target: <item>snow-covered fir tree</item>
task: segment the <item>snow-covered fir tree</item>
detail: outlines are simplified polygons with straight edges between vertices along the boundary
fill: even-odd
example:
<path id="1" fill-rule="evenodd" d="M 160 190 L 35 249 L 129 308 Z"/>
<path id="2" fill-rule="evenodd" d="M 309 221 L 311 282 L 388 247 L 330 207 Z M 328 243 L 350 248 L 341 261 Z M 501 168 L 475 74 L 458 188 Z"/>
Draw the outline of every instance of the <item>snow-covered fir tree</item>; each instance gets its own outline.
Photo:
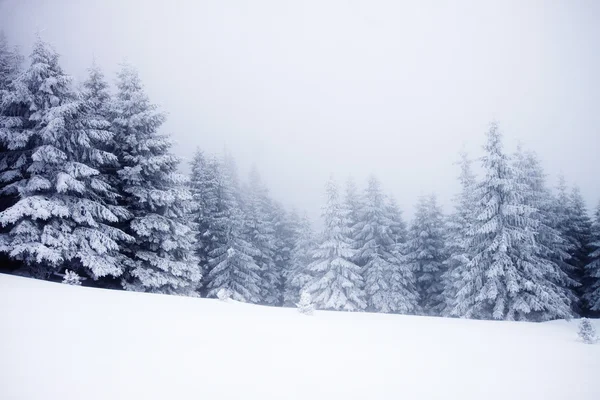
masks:
<path id="1" fill-rule="evenodd" d="M 528 206 L 533 210 L 530 215 L 534 223 L 537 254 L 543 262 L 553 265 L 557 273 L 554 279 L 557 285 L 564 288 L 564 292 L 569 296 L 574 312 L 578 313 L 577 298 L 569 288 L 581 285 L 569 276 L 567 271 L 572 270 L 566 262 L 571 257 L 568 253 L 569 245 L 557 228 L 559 221 L 552 193 L 546 186 L 543 169 L 535 153 L 523 151 L 519 145 L 513 157 L 512 167 L 519 190 L 520 199 L 524 205 Z"/>
<path id="2" fill-rule="evenodd" d="M 357 223 L 359 222 L 359 214 L 362 207 L 362 197 L 353 178 L 349 178 L 346 182 L 344 194 L 343 204 L 346 214 L 346 219 L 348 227 L 348 236 L 353 249 L 358 250 L 362 245 L 358 240 L 356 236 Z M 361 267 L 360 260 L 355 259 L 354 262 Z"/>
<path id="3" fill-rule="evenodd" d="M 170 140 L 157 132 L 165 120 L 164 114 L 158 112 L 156 106 L 150 103 L 136 70 L 128 65 L 124 65 L 118 74 L 118 92 L 113 105 L 113 128 L 115 132 L 116 150 L 120 166 L 118 173 L 122 202 L 133 215 L 125 229 L 136 240 L 124 248 L 124 252 L 129 258 L 127 262 L 128 274 L 123 286 L 130 290 L 186 295 L 196 295 L 201 275 L 194 249 L 194 232 L 187 216 L 192 207 L 191 194 L 184 186 L 185 179 L 177 173 L 179 159 L 172 154 Z"/>
<path id="4" fill-rule="evenodd" d="M 410 227 L 406 249 L 406 259 L 415 275 L 420 309 L 424 313 L 428 315 L 440 315 L 445 305 L 443 296 L 444 284 L 443 276 L 445 272 L 444 262 L 446 258 L 445 247 L 445 229 L 443 216 L 434 194 L 427 197 L 420 197 L 417 205 L 414 219 Z"/>
<path id="5" fill-rule="evenodd" d="M 405 244 L 407 240 L 408 233 L 407 226 L 404 220 L 400 209 L 395 198 L 388 195 L 386 205 L 386 212 L 390 222 L 390 235 L 395 244 L 395 251 L 399 259 L 404 257 Z"/>
<path id="6" fill-rule="evenodd" d="M 354 225 L 356 242 L 361 244 L 355 259 L 363 265 L 362 272 L 365 283 L 365 290 L 368 310 L 387 313 L 394 312 L 406 314 L 414 312 L 417 306 L 417 295 L 414 284 L 414 275 L 409 265 L 404 262 L 397 249 L 395 234 L 392 228 L 395 222 L 389 212 L 388 206 L 379 182 L 375 177 L 370 177 L 361 206 L 358 212 L 358 222 Z"/>
<path id="7" fill-rule="evenodd" d="M 308 266 L 312 260 L 312 251 L 314 250 L 316 239 L 308 217 L 305 213 L 302 217 L 292 217 L 292 226 L 294 230 L 294 242 L 291 249 L 289 265 L 284 271 L 284 275 L 285 282 L 284 289 L 284 306 L 292 306 L 298 302 L 300 293 L 311 280 L 311 276 L 308 270 Z"/>
<path id="8" fill-rule="evenodd" d="M 215 249 L 215 243 L 220 239 L 214 235 L 213 229 L 217 213 L 219 181 L 219 175 L 220 171 L 219 162 L 214 156 L 208 157 L 199 149 L 196 151 L 190 164 L 190 170 L 189 189 L 192 195 L 193 206 L 193 210 L 191 214 L 191 219 L 196 228 L 196 233 L 195 252 L 202 272 L 203 280 L 208 276 L 208 262 L 210 258 L 209 253 Z M 204 293 L 203 287 L 200 293 Z"/>
<path id="9" fill-rule="evenodd" d="M 275 263 L 276 238 L 275 233 L 275 219 L 273 203 L 268 194 L 268 190 L 262 181 L 257 170 L 252 168 L 249 178 L 248 185 L 245 191 L 244 204 L 244 239 L 256 249 L 256 253 L 253 257 L 256 264 L 260 270 L 260 277 L 259 284 L 261 288 L 261 302 L 267 305 L 280 305 L 281 274 Z"/>
<path id="10" fill-rule="evenodd" d="M 66 270 L 63 277 L 62 283 L 70 285 L 77 286 L 81 285 L 81 277 L 75 272 L 70 270 Z"/>
<path id="11" fill-rule="evenodd" d="M 596 312 L 600 312 L 600 204 L 598 204 L 595 212 L 595 216 L 591 231 L 591 236 L 589 246 L 591 249 L 589 256 L 590 261 L 586 266 L 586 270 L 587 284 L 583 296 L 588 309 Z"/>
<path id="12" fill-rule="evenodd" d="M 3 31 L 0 31 L 0 100 L 2 91 L 9 90 L 21 69 L 21 65 L 23 61 L 23 58 L 16 48 L 11 48 Z"/>
<path id="13" fill-rule="evenodd" d="M 287 287 L 289 271 L 291 267 L 292 259 L 292 251 L 297 240 L 297 226 L 300 222 L 296 213 L 288 213 L 282 205 L 277 202 L 272 202 L 272 208 L 273 222 L 275 237 L 274 259 L 275 265 L 279 280 L 279 286 L 277 292 L 279 305 L 283 304 L 285 300 L 285 294 Z"/>
<path id="14" fill-rule="evenodd" d="M 310 294 L 304 291 L 300 294 L 300 298 L 297 304 L 297 307 L 300 313 L 307 315 L 312 315 L 314 311 L 314 306 L 313 306 Z"/>
<path id="15" fill-rule="evenodd" d="M 444 285 L 443 297 L 445 304 L 442 314 L 447 316 L 456 305 L 456 294 L 460 287 L 462 280 L 459 272 L 466 270 L 466 266 L 470 262 L 472 255 L 471 248 L 469 244 L 469 233 L 473 229 L 475 221 L 475 205 L 474 190 L 476 186 L 476 178 L 472 170 L 472 162 L 467 153 L 461 150 L 459 164 L 460 168 L 459 181 L 461 190 L 454 198 L 454 211 L 447 220 L 447 233 L 446 237 L 447 249 L 447 258 L 444 262 L 446 271 L 442 277 Z"/>
<path id="16" fill-rule="evenodd" d="M 30 112 L 14 94 L 16 90 L 16 80 L 22 65 L 22 58 L 16 49 L 11 49 L 3 32 L 0 31 L 0 212 L 16 202 L 18 194 L 14 186 L 9 185 L 20 177 L 20 165 L 24 166 L 20 151 L 8 148 L 11 132 L 27 123 L 27 117 Z"/>
<path id="17" fill-rule="evenodd" d="M 34 276 L 46 277 L 65 268 L 84 273 L 95 279 L 105 276 L 119 276 L 123 271 L 119 242 L 130 239 L 125 233 L 113 226 L 128 214 L 125 210 L 113 204 L 116 196 L 98 169 L 115 161 L 114 154 L 102 150 L 102 143 L 113 136 L 104 124 L 94 124 L 93 112 L 87 98 L 79 99 L 71 89 L 71 78 L 64 74 L 58 62 L 59 56 L 49 45 L 38 38 L 33 49 L 30 67 L 14 82 L 14 89 L 5 96 L 4 101 L 24 111 L 11 126 L 3 130 L 3 140 L 7 148 L 19 157 L 8 165 L 14 180 L 9 186 L 19 193 L 19 202 L 0 213 L 0 223 L 10 227 L 10 233 L 4 236 L 1 250 L 8 253 L 11 258 L 22 261 Z"/>
<path id="18" fill-rule="evenodd" d="M 589 216 L 587 208 L 578 187 L 573 187 L 568 199 L 568 219 L 562 232 L 564 236 L 570 245 L 569 252 L 570 258 L 566 261 L 572 266 L 570 276 L 575 281 L 577 285 L 575 289 L 577 295 L 582 298 L 592 282 L 586 272 L 586 266 L 591 261 L 589 256 L 592 250 L 590 245 L 592 234 L 592 221 Z M 584 301 L 578 302 L 580 314 L 587 315 L 590 310 L 587 303 Z"/>
<path id="19" fill-rule="evenodd" d="M 330 179 L 326 186 L 327 202 L 323 212 L 324 224 L 324 230 L 321 236 L 321 242 L 313 254 L 313 261 L 308 267 L 308 272 L 313 278 L 305 289 L 311 296 L 315 305 L 319 309 L 354 311 L 364 310 L 366 306 L 365 296 L 363 288 L 364 284 L 360 268 L 352 261 L 356 253 L 351 244 L 347 216 L 347 211 L 340 200 L 337 186 L 334 180 Z"/>
<path id="20" fill-rule="evenodd" d="M 226 165 L 225 160 L 218 164 L 216 213 L 211 218 L 211 225 L 210 230 L 212 250 L 208 253 L 208 273 L 205 280 L 206 292 L 207 297 L 215 297 L 221 289 L 229 290 L 233 299 L 241 302 L 261 303 L 261 294 L 260 269 L 254 259 L 258 254 L 258 250 L 249 242 L 245 238 L 244 225 L 245 217 L 240 205 L 236 191 L 236 186 L 235 170 L 232 164 Z"/>
<path id="21" fill-rule="evenodd" d="M 587 344 L 594 344 L 598 340 L 595 328 L 593 326 L 588 318 L 581 318 L 578 328 L 578 335 L 583 342 Z"/>
<path id="22" fill-rule="evenodd" d="M 537 222 L 532 215 L 536 210 L 524 204 L 521 195 L 524 189 L 519 184 L 502 147 L 502 137 L 496 124 L 492 123 L 488 131 L 484 157 L 482 159 L 485 177 L 477 187 L 475 193 L 477 199 L 475 226 L 469 234 L 469 244 L 473 249 L 473 258 L 463 267 L 459 267 L 458 274 L 461 280 L 457 284 L 457 301 L 451 315 L 473 318 L 541 321 L 557 318 L 568 318 L 571 314 L 569 297 L 563 288 L 555 283 L 559 274 L 555 263 L 551 263 L 541 257 L 536 235 Z"/>

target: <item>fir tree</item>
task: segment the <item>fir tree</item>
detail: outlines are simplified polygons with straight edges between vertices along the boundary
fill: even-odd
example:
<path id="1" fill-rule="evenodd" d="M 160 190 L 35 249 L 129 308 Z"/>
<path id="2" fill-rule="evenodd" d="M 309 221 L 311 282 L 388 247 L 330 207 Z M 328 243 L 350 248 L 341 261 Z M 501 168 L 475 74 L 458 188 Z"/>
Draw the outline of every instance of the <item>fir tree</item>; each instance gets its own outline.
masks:
<path id="1" fill-rule="evenodd" d="M 360 210 L 362 207 L 362 199 L 355 182 L 353 178 L 349 178 L 346 183 L 344 197 L 343 206 L 345 210 L 348 229 L 348 235 L 351 245 L 354 250 L 358 250 L 362 246 L 357 237 L 357 233 Z M 356 259 L 353 261 L 358 265 L 362 267 L 360 260 Z"/>
<path id="2" fill-rule="evenodd" d="M 442 314 L 448 316 L 456 305 L 457 292 L 461 289 L 462 279 L 460 273 L 465 270 L 472 257 L 471 249 L 468 238 L 474 226 L 475 220 L 475 199 L 473 194 L 476 186 L 476 178 L 472 171 L 471 166 L 472 162 L 465 151 L 460 153 L 460 161 L 458 162 L 460 169 L 459 181 L 461 189 L 454 199 L 454 211 L 448 220 L 447 227 L 447 258 L 444 262 L 446 270 L 442 278 L 444 285 L 443 297 L 445 304 Z"/>
<path id="3" fill-rule="evenodd" d="M 292 217 L 292 224 L 294 231 L 293 236 L 295 239 L 291 249 L 289 266 L 284 273 L 285 282 L 284 301 L 284 306 L 292 306 L 298 302 L 300 293 L 311 280 L 311 276 L 308 270 L 308 266 L 312 260 L 312 252 L 315 247 L 315 236 L 308 217 L 305 213 L 302 217 L 298 217 L 298 221 Z"/>
<path id="4" fill-rule="evenodd" d="M 244 239 L 256 249 L 256 253 L 253 257 L 256 264 L 260 270 L 260 278 L 259 283 L 261 287 L 261 302 L 267 305 L 279 305 L 281 301 L 280 297 L 281 281 L 280 272 L 275 263 L 275 255 L 276 245 L 274 213 L 272 200 L 268 197 L 268 190 L 262 182 L 257 170 L 253 168 L 250 174 L 249 183 L 244 200 L 245 209 L 244 234 Z"/>
<path id="5" fill-rule="evenodd" d="M 91 123 L 89 104 L 75 95 L 71 88 L 71 80 L 61 69 L 56 52 L 38 37 L 31 56 L 31 65 L 15 82 L 14 89 L 4 100 L 26 111 L 12 127 L 4 131 L 6 147 L 18 155 L 18 160 L 11 164 L 14 182 L 8 185 L 19 193 L 19 201 L 0 214 L 1 225 L 10 227 L 10 233 L 5 238 L 1 249 L 13 258 L 24 262 L 34 276 L 45 277 L 66 267 L 74 271 L 83 272 L 95 279 L 105 276 L 119 276 L 122 272 L 122 257 L 119 251 L 119 242 L 130 239 L 124 232 L 112 226 L 127 215 L 125 210 L 112 204 L 116 196 L 98 169 L 114 161 L 114 155 L 101 149 L 102 142 L 113 135 L 102 125 L 96 126 Z"/>
<path id="6" fill-rule="evenodd" d="M 119 161 L 120 192 L 123 197 L 122 203 L 134 215 L 125 228 L 136 241 L 123 249 L 129 258 L 127 263 L 129 275 L 123 285 L 130 290 L 195 296 L 201 275 L 197 259 L 193 253 L 194 232 L 188 218 L 192 205 L 190 192 L 183 186 L 185 179 L 176 173 L 179 161 L 170 151 L 171 144 L 167 137 L 157 133 L 165 118 L 148 99 L 138 75 L 132 67 L 124 65 L 118 75 L 118 92 L 113 107 L 113 128 L 116 134 L 116 151 Z"/>
<path id="7" fill-rule="evenodd" d="M 570 245 L 568 250 L 570 258 L 566 261 L 571 265 L 570 276 L 574 284 L 576 293 L 579 298 L 583 298 L 588 288 L 594 281 L 586 274 L 586 266 L 592 261 L 589 257 L 593 249 L 590 246 L 592 234 L 592 222 L 578 187 L 574 187 L 569 195 L 567 204 L 568 214 L 568 219 L 563 227 L 563 234 Z M 578 312 L 582 315 L 587 315 L 590 310 L 588 304 L 584 301 L 580 301 Z"/>
<path id="8" fill-rule="evenodd" d="M 360 268 L 352 261 L 355 254 L 349 236 L 347 213 L 340 201 L 337 186 L 331 178 L 326 187 L 327 202 L 323 215 L 325 225 L 320 244 L 314 252 L 313 261 L 308 267 L 309 273 L 314 277 L 305 289 L 311 296 L 317 308 L 322 309 L 353 311 L 365 310 L 366 305 Z"/>
<path id="9" fill-rule="evenodd" d="M 273 202 L 271 211 L 275 237 L 274 256 L 273 258 L 278 276 L 278 285 L 277 289 L 278 303 L 280 305 L 284 304 L 288 281 L 287 278 L 291 267 L 292 259 L 292 251 L 297 240 L 297 226 L 300 222 L 296 213 L 288 213 L 280 203 Z"/>
<path id="10" fill-rule="evenodd" d="M 64 274 L 64 276 L 62 282 L 63 284 L 74 285 L 72 286 L 77 286 L 81 285 L 81 277 L 75 272 L 67 269 Z"/>
<path id="11" fill-rule="evenodd" d="M 312 315 L 314 311 L 314 307 L 312 303 L 310 294 L 306 292 L 303 291 L 300 296 L 299 302 L 297 304 L 298 309 L 300 313 L 307 315 Z"/>
<path id="12" fill-rule="evenodd" d="M 21 69 L 21 66 L 23 59 L 16 48 L 11 49 L 8 44 L 6 37 L 3 31 L 0 31 L 0 100 L 1 98 L 1 93 L 10 89 L 14 80 L 16 79 Z"/>
<path id="13" fill-rule="evenodd" d="M 211 245 L 212 249 L 209 253 L 208 267 L 209 271 L 206 278 L 206 296 L 215 298 L 221 289 L 228 289 L 233 299 L 238 301 L 256 303 L 261 302 L 260 269 L 253 258 L 258 256 L 258 250 L 244 238 L 244 223 L 245 217 L 241 209 L 236 192 L 236 186 L 235 170 L 231 164 L 227 166 L 225 162 L 219 164 L 217 187 L 216 212 L 211 219 Z"/>
<path id="14" fill-rule="evenodd" d="M 202 151 L 198 149 L 195 154 L 191 162 L 191 169 L 189 183 L 189 189 L 192 195 L 193 205 L 193 210 L 191 214 L 191 219 L 196 227 L 196 234 L 195 253 L 198 259 L 202 274 L 203 280 L 208 276 L 208 263 L 210 258 L 209 254 L 215 249 L 215 242 L 219 240 L 214 234 L 213 230 L 217 213 L 218 197 L 219 172 L 220 172 L 218 161 L 215 157 L 207 158 Z"/>
<path id="15" fill-rule="evenodd" d="M 542 261 L 552 266 L 556 270 L 555 283 L 564 289 L 564 293 L 568 295 L 575 312 L 579 312 L 577 305 L 577 299 L 570 288 L 581 285 L 565 272 L 572 270 L 566 262 L 570 257 L 568 243 L 556 228 L 559 224 L 559 219 L 551 192 L 547 188 L 545 182 L 545 175 L 537 156 L 532 152 L 524 152 L 519 146 L 513 158 L 512 166 L 520 193 L 520 198 L 523 204 L 530 207 L 532 211 L 530 216 L 534 223 L 537 254 Z"/>
<path id="16" fill-rule="evenodd" d="M 595 212 L 595 218 L 592 226 L 590 243 L 589 245 L 592 250 L 589 256 L 591 261 L 586 265 L 587 284 L 583 296 L 587 306 L 590 310 L 598 312 L 600 311 L 600 203 Z"/>
<path id="17" fill-rule="evenodd" d="M 25 128 L 25 125 L 31 125 L 27 118 L 32 111 L 27 109 L 27 103 L 16 94 L 17 89 L 24 93 L 23 88 L 18 89 L 17 77 L 21 70 L 22 58 L 16 49 L 10 49 L 4 33 L 0 31 L 0 212 L 17 202 L 18 195 L 15 186 L 9 185 L 22 176 L 22 168 L 25 164 L 22 151 L 18 149 L 13 149 L 8 147 L 12 141 L 12 133 Z"/>
<path id="18" fill-rule="evenodd" d="M 584 343 L 589 344 L 593 344 L 597 342 L 597 337 L 595 329 L 588 318 L 583 318 L 580 320 L 578 334 L 580 338 Z"/>
<path id="19" fill-rule="evenodd" d="M 445 228 L 441 210 L 437 204 L 436 197 L 432 195 L 426 198 L 421 196 L 418 203 L 415 217 L 409 231 L 409 238 L 407 245 L 406 258 L 415 274 L 419 299 L 419 308 L 427 315 L 439 315 L 444 308 L 445 302 L 443 297 L 444 283 L 442 277 L 445 271 L 444 262 L 446 258 L 445 253 Z"/>
<path id="20" fill-rule="evenodd" d="M 414 286 L 414 276 L 408 265 L 402 262 L 397 251 L 395 233 L 392 228 L 395 222 L 390 214 L 378 180 L 372 176 L 368 183 L 361 209 L 358 214 L 358 221 L 355 225 L 357 242 L 363 244 L 357 253 L 356 259 L 363 265 L 363 275 L 365 282 L 365 290 L 369 310 L 379 312 L 387 312 L 410 313 L 415 310 L 417 303 L 417 295 Z"/>
<path id="21" fill-rule="evenodd" d="M 568 318 L 571 314 L 569 298 L 564 289 L 555 283 L 560 275 L 555 265 L 541 257 L 535 234 L 537 224 L 532 215 L 536 210 L 524 204 L 521 197 L 524 188 L 520 186 L 502 148 L 501 135 L 494 122 L 487 133 L 487 143 L 484 148 L 486 153 L 482 160 L 486 175 L 484 180 L 477 187 L 475 193 L 477 197 L 475 226 L 469 234 L 469 244 L 473 249 L 473 257 L 466 266 L 457 270 L 460 281 L 457 285 L 457 302 L 451 313 L 458 316 L 474 318 L 541 321 L 556 318 Z"/>

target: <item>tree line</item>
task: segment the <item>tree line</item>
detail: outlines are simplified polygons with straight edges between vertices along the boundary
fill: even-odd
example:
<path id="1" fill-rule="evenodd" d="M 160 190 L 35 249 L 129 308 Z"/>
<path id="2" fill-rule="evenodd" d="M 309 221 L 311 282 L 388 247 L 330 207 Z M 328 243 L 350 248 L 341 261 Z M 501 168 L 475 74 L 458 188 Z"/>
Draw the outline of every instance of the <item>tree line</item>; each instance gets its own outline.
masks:
<path id="1" fill-rule="evenodd" d="M 485 319 L 542 321 L 600 312 L 600 205 L 593 216 L 589 215 L 579 190 L 560 180 L 557 188 L 551 188 L 536 153 L 519 148 L 510 156 L 504 149 L 498 124 L 490 123 L 481 159 L 482 177 L 475 176 L 468 154 L 460 154 L 460 186 L 451 215 L 444 215 L 434 195 L 420 197 L 413 220 L 407 225 L 395 200 L 385 193 L 375 176 L 360 190 L 351 180 L 342 191 L 332 178 L 326 185 L 322 232 L 315 233 L 307 216 L 288 211 L 271 197 L 255 168 L 246 181 L 239 178 L 234 158 L 230 154 L 214 155 L 198 150 L 191 161 L 189 177 L 178 173 L 180 160 L 173 154 L 169 137 L 159 132 L 166 116 L 151 102 L 134 67 L 122 65 L 113 94 L 100 68 L 92 65 L 84 82 L 78 86 L 62 71 L 56 51 L 38 37 L 28 63 L 0 37 L 0 236 L 1 268 L 41 279 L 77 274 L 96 286 L 157 293 L 209 297 L 226 295 L 238 301 L 275 306 L 296 306 L 301 296 L 319 309 L 429 315 Z"/>

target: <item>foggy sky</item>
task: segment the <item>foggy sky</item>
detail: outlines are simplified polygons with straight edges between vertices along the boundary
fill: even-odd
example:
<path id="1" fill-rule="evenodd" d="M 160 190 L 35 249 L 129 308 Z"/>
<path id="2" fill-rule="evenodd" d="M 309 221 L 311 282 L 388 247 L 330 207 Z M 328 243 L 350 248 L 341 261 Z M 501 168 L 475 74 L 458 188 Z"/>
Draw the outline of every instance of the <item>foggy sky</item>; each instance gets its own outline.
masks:
<path id="1" fill-rule="evenodd" d="M 275 198 L 318 217 L 323 200 L 324 184 L 331 173 L 342 182 L 351 174 L 361 185 L 372 172 L 380 179 L 386 190 L 395 196 L 408 217 L 419 195 L 435 191 L 448 212 L 453 194 L 458 190 L 456 159 L 462 146 L 474 157 L 480 156 L 485 130 L 492 119 L 498 120 L 506 139 L 506 149 L 512 151 L 518 142 L 537 151 L 553 186 L 561 172 L 570 184 L 578 184 L 590 208 L 600 200 L 598 151 L 600 146 L 600 1 L 330 1 L 274 1 L 30 0 L 0 0 L 0 25 L 10 41 L 29 54 L 36 30 L 59 51 L 63 68 L 80 81 L 94 58 L 113 83 L 115 70 L 124 59 L 137 67 L 152 101 L 170 114 L 163 130 L 175 137 L 175 152 L 188 161 L 197 145 L 209 152 L 220 152 L 226 146 L 237 159 L 243 178 L 254 162 Z"/>

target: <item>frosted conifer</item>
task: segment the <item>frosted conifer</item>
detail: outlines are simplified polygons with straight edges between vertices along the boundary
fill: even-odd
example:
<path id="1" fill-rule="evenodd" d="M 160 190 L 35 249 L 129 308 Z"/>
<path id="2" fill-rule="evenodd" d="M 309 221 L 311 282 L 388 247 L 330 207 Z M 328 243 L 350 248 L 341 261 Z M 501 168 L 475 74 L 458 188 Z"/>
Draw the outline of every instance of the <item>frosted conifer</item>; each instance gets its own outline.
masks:
<path id="1" fill-rule="evenodd" d="M 448 219 L 447 240 L 447 258 L 444 262 L 446 267 L 446 271 L 442 277 L 444 285 L 443 297 L 445 304 L 442 314 L 449 315 L 456 305 L 457 298 L 456 294 L 462 285 L 461 271 L 465 271 L 467 265 L 473 256 L 469 242 L 469 233 L 473 229 L 475 221 L 475 203 L 474 190 L 476 186 L 476 179 L 471 167 L 472 162 L 465 151 L 460 153 L 460 161 L 458 162 L 460 169 L 459 181 L 461 189 L 459 193 L 454 197 L 454 211 Z"/>
<path id="2" fill-rule="evenodd" d="M 209 254 L 208 267 L 209 271 L 206 277 L 205 289 L 207 297 L 216 297 L 220 289 L 229 289 L 232 299 L 244 302 L 257 303 L 261 302 L 260 269 L 253 259 L 258 255 L 257 249 L 244 238 L 244 221 L 245 217 L 241 209 L 236 192 L 236 184 L 235 171 L 230 164 L 218 163 L 219 170 L 217 176 L 217 211 L 211 219 L 211 225 L 212 249 Z"/>
<path id="3" fill-rule="evenodd" d="M 19 193 L 19 201 L 0 213 L 0 222 L 11 231 L 1 245 L 1 250 L 8 253 L 11 258 L 22 261 L 36 277 L 45 277 L 65 267 L 85 273 L 95 279 L 105 276 L 119 276 L 122 272 L 122 256 L 119 251 L 119 243 L 130 239 L 125 233 L 113 226 L 128 214 L 125 210 L 112 204 L 116 196 L 99 169 L 114 161 L 114 155 L 102 149 L 102 141 L 112 135 L 104 126 L 92 126 L 89 119 L 89 108 L 85 98 L 79 98 L 71 89 L 71 78 L 64 74 L 58 62 L 59 56 L 50 46 L 38 38 L 33 49 L 30 67 L 14 81 L 13 89 L 3 99 L 4 103 L 22 110 L 22 114 L 13 118 L 2 130 L 2 140 L 11 152 L 10 162 L 5 158 L 6 174 L 12 174 L 10 184 L 3 189 Z"/>
<path id="4" fill-rule="evenodd" d="M 62 281 L 63 284 L 73 285 L 76 286 L 81 285 L 81 277 L 75 272 L 70 270 L 66 270 Z"/>
<path id="5" fill-rule="evenodd" d="M 355 251 L 352 247 L 350 238 L 346 211 L 340 202 L 338 189 L 332 178 L 327 184 L 326 188 L 327 202 L 323 214 L 325 225 L 320 244 L 313 253 L 313 261 L 308 267 L 309 273 L 314 277 L 305 289 L 311 295 L 316 306 L 321 309 L 352 311 L 360 311 L 366 308 L 365 295 L 363 289 L 364 284 L 359 267 L 352 261 L 355 255 Z"/>
<path id="6" fill-rule="evenodd" d="M 303 314 L 308 315 L 312 315 L 314 311 L 314 307 L 312 303 L 310 294 L 305 291 L 302 291 L 300 295 L 300 299 L 298 303 L 297 302 L 298 311 Z"/>
<path id="7" fill-rule="evenodd" d="M 415 275 L 418 295 L 419 295 L 419 307 L 422 312 L 428 315 L 440 315 L 445 305 L 443 296 L 444 284 L 443 276 L 445 271 L 444 262 L 446 258 L 445 247 L 445 227 L 442 213 L 435 196 L 421 197 L 418 202 L 415 217 L 409 231 L 409 236 L 406 248 L 406 259 Z"/>
<path id="8" fill-rule="evenodd" d="M 581 318 L 578 328 L 578 334 L 580 338 L 584 343 L 589 344 L 594 344 L 598 340 L 595 328 L 593 326 L 588 318 Z"/>
<path id="9" fill-rule="evenodd" d="M 259 285 L 261 286 L 261 302 L 267 305 L 280 305 L 281 274 L 275 263 L 275 253 L 276 245 L 274 205 L 268 194 L 268 190 L 262 182 L 257 170 L 254 167 L 251 171 L 248 186 L 245 192 L 244 203 L 244 214 L 245 216 L 243 238 L 252 245 L 256 252 L 253 258 L 260 271 Z"/>
<path id="10" fill-rule="evenodd" d="M 129 258 L 127 264 L 129 273 L 124 285 L 129 290 L 196 296 L 201 274 L 197 259 L 193 250 L 194 232 L 187 216 L 192 207 L 191 194 L 184 186 L 185 179 L 176 172 L 180 160 L 170 152 L 171 144 L 167 137 L 157 133 L 165 118 L 148 99 L 137 72 L 131 66 L 125 65 L 118 74 L 118 92 L 112 108 L 117 154 L 120 166 L 118 173 L 120 193 L 123 197 L 122 202 L 133 215 L 127 226 L 127 231 L 136 240 L 124 249 Z"/>
<path id="11" fill-rule="evenodd" d="M 482 159 L 486 177 L 477 187 L 475 193 L 477 200 L 475 226 L 469 234 L 469 244 L 473 249 L 473 258 L 457 271 L 461 281 L 457 283 L 457 301 L 451 313 L 457 316 L 473 318 L 540 321 L 571 316 L 570 299 L 561 286 L 556 283 L 558 274 L 556 264 L 547 262 L 541 255 L 535 236 L 537 223 L 533 216 L 535 209 L 523 203 L 521 195 L 524 188 L 520 186 L 502 148 L 500 133 L 496 124 L 492 124 L 487 134 L 486 154 Z"/>
<path id="12" fill-rule="evenodd" d="M 591 261 L 586 266 L 586 270 L 588 281 L 588 283 L 585 288 L 584 298 L 590 310 L 595 311 L 600 311 L 600 203 L 596 208 L 594 221 L 592 227 L 592 232 L 590 242 L 591 252 L 589 256 Z"/>
<path id="13" fill-rule="evenodd" d="M 294 226 L 295 230 L 295 241 L 291 251 L 290 264 L 285 273 L 285 280 L 284 305 L 291 306 L 297 302 L 299 293 L 303 290 L 312 277 L 309 272 L 308 267 L 312 260 L 312 252 L 315 247 L 315 236 L 308 217 L 305 213 Z"/>
<path id="14" fill-rule="evenodd" d="M 357 216 L 358 221 L 355 225 L 355 234 L 356 242 L 361 244 L 355 259 L 363 265 L 362 271 L 365 282 L 365 291 L 369 310 L 380 312 L 387 312 L 410 313 L 415 311 L 417 304 L 417 295 L 414 285 L 414 275 L 410 268 L 399 255 L 392 227 L 394 222 L 388 208 L 378 180 L 374 177 L 370 177 L 362 204 Z"/>

